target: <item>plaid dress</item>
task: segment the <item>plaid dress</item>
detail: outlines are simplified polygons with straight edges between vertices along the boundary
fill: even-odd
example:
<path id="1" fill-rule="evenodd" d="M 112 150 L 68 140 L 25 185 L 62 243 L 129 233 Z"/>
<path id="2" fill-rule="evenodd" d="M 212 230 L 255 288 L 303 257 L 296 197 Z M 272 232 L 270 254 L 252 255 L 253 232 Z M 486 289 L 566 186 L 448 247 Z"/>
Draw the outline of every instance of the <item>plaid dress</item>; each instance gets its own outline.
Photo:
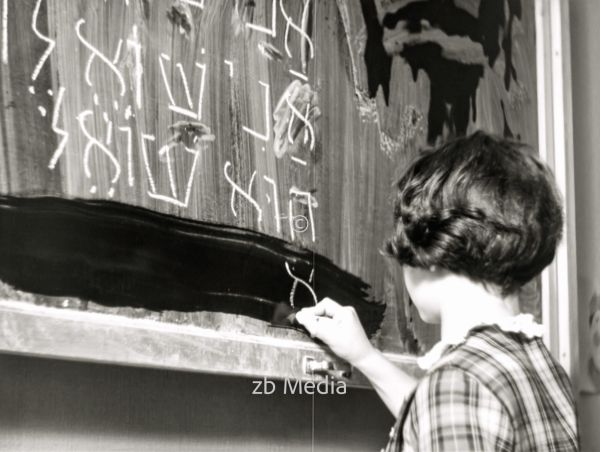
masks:
<path id="1" fill-rule="evenodd" d="M 390 436 L 385 452 L 408 451 L 489 451 L 558 452 L 579 450 L 577 423 L 573 394 L 567 374 L 553 358 L 539 337 L 530 337 L 520 332 L 508 332 L 495 324 L 473 328 L 460 344 L 446 347 L 440 358 L 427 372 L 414 391 L 405 401 Z"/>

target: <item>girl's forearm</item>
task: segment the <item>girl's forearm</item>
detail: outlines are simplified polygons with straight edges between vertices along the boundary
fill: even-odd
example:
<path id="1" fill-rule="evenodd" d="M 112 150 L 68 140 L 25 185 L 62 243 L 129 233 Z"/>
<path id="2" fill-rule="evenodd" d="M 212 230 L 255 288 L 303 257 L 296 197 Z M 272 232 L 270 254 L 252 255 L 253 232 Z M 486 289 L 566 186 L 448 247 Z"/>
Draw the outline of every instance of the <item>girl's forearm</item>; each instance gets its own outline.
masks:
<path id="1" fill-rule="evenodd" d="M 392 363 L 378 350 L 374 348 L 371 352 L 353 364 L 370 382 L 377 393 L 395 417 L 399 416 L 399 411 L 404 400 L 415 386 L 417 381 L 414 377 L 402 370 Z"/>

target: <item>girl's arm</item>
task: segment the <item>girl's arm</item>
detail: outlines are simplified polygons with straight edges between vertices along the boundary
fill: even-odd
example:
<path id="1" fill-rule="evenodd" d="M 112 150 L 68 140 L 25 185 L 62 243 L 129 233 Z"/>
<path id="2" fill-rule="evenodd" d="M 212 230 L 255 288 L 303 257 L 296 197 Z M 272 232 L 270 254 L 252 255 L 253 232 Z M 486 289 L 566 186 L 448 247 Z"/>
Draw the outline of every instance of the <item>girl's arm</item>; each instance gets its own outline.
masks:
<path id="1" fill-rule="evenodd" d="M 314 307 L 301 309 L 296 316 L 297 321 L 305 326 L 312 336 L 322 340 L 336 355 L 347 361 L 365 375 L 393 415 L 397 417 L 401 406 L 405 398 L 416 385 L 416 379 L 393 364 L 385 358 L 383 354 L 370 343 L 366 335 L 354 308 L 341 305 L 329 298 L 325 298 Z"/>

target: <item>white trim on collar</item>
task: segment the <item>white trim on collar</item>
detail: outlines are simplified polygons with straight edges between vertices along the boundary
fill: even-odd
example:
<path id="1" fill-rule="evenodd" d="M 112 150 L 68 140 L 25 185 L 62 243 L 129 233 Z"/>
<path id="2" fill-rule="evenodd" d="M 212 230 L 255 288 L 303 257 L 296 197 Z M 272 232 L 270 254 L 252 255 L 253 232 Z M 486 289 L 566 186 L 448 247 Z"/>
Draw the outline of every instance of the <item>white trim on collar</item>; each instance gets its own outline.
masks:
<path id="1" fill-rule="evenodd" d="M 513 333 L 520 333 L 524 335 L 529 339 L 543 336 L 544 326 L 535 322 L 533 314 L 519 314 L 512 317 L 508 317 L 496 322 L 487 323 L 483 322 L 468 330 L 463 337 L 458 337 L 451 340 L 440 341 L 433 346 L 432 349 L 422 356 L 417 358 L 417 363 L 420 368 L 424 370 L 430 369 L 441 357 L 448 347 L 457 345 L 465 341 L 472 330 L 479 327 L 487 325 L 497 325 L 502 331 Z"/>

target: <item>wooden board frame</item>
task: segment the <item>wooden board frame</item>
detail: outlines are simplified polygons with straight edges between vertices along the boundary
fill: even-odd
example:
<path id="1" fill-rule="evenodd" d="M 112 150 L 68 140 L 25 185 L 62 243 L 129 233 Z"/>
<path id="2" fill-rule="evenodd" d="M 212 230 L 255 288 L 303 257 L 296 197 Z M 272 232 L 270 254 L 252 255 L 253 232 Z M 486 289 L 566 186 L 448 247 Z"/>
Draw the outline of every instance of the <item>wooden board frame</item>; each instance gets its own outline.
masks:
<path id="1" fill-rule="evenodd" d="M 553 354 L 568 372 L 575 387 L 578 387 L 578 326 L 576 251 L 575 232 L 575 207 L 571 74 L 569 17 L 569 2 L 561 0 L 535 0 L 536 28 L 539 145 L 540 155 L 554 171 L 558 187 L 563 197 L 565 218 L 564 238 L 559 246 L 554 262 L 542 273 L 542 314 L 544 321 L 546 343 Z"/>
<path id="2" fill-rule="evenodd" d="M 181 370 L 253 377 L 304 379 L 323 378 L 307 373 L 304 365 L 307 359 L 331 361 L 337 369 L 347 370 L 348 366 L 324 348 L 314 344 L 290 340 L 275 340 L 258 336 L 241 336 L 195 327 L 103 314 L 40 306 L 9 300 L 0 300 L 0 352 L 42 357 Z M 576 289 L 572 126 L 571 109 L 568 3 L 561 0 L 535 0 L 536 26 L 539 152 L 553 169 L 565 201 L 566 213 L 565 239 L 561 244 L 554 262 L 542 275 L 542 307 L 547 344 L 576 382 L 577 356 L 576 326 L 577 322 Z M 414 356 L 386 354 L 391 361 L 414 375 L 420 374 Z M 353 371 L 345 383 L 355 387 L 370 387 L 365 377 Z M 4 332 L 16 330 L 22 332 L 18 338 Z"/>

